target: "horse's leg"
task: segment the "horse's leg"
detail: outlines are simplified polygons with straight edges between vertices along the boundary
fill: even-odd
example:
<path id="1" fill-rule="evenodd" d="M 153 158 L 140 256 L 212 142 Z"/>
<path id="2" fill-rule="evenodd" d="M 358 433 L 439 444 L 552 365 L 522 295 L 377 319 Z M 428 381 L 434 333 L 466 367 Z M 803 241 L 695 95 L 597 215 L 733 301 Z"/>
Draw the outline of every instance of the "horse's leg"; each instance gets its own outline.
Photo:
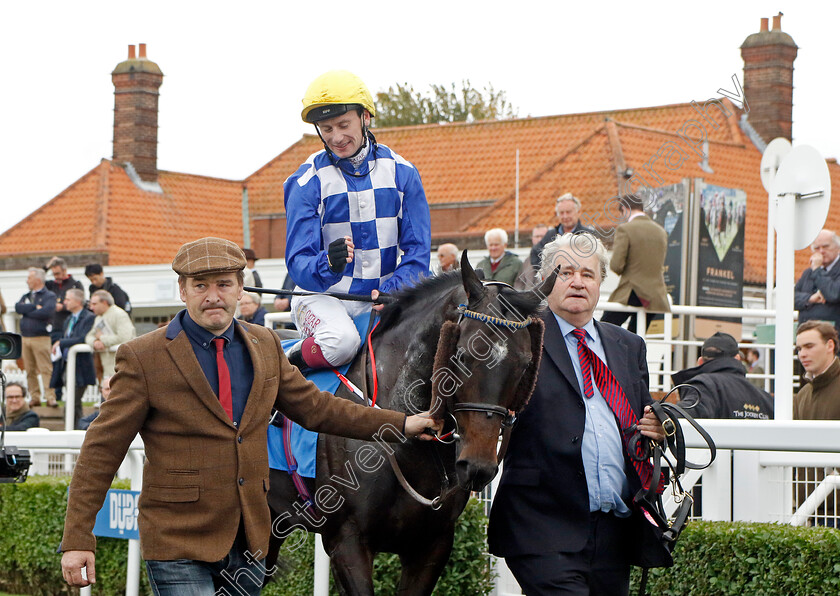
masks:
<path id="1" fill-rule="evenodd" d="M 445 532 L 425 548 L 421 548 L 400 554 L 402 566 L 402 571 L 398 593 L 401 596 L 427 596 L 431 594 L 449 558 L 452 548 L 454 537 L 454 529 Z"/>
<path id="2" fill-rule="evenodd" d="M 361 541 L 358 534 L 355 530 L 347 531 L 347 526 L 353 524 L 347 524 L 339 531 L 339 535 L 332 540 L 325 536 L 325 545 L 330 555 L 330 563 L 335 582 L 342 596 L 373 596 L 372 569 L 374 556 L 367 544 Z"/>
<path id="3" fill-rule="evenodd" d="M 289 534 L 296 527 L 300 528 L 304 523 L 304 518 L 297 513 L 292 504 L 298 501 L 298 492 L 288 473 L 284 471 L 270 469 L 270 488 L 267 497 L 271 515 L 271 534 L 269 540 L 269 546 L 264 565 L 266 569 L 265 585 L 269 582 L 278 569 L 286 568 L 287 564 L 280 555 L 281 548 Z M 309 478 L 303 478 L 309 491 L 313 494 L 315 485 L 314 480 Z M 293 536 L 294 541 L 298 536 Z"/>

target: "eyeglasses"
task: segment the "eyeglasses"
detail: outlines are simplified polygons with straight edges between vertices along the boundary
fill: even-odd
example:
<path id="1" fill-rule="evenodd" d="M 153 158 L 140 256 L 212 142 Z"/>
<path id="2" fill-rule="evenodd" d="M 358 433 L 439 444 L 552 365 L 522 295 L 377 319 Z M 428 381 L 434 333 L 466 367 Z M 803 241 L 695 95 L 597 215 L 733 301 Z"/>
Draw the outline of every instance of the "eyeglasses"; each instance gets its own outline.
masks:
<path id="1" fill-rule="evenodd" d="M 24 399 L 24 396 L 22 395 L 7 395 L 6 397 L 7 401 L 9 399 Z"/>

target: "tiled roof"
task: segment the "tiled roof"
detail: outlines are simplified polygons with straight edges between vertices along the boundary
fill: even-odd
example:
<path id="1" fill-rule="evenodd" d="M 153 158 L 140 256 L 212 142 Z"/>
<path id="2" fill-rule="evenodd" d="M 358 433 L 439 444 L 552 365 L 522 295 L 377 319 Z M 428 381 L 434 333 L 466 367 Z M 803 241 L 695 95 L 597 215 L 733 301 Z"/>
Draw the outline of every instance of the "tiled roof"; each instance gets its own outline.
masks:
<path id="1" fill-rule="evenodd" d="M 689 103 L 657 107 L 495 121 L 465 122 L 411 126 L 396 128 L 372 129 L 378 142 L 392 148 L 418 168 L 430 205 L 439 204 L 495 200 L 505 198 L 515 188 L 517 148 L 520 153 L 520 180 L 528 180 L 587 139 L 610 118 L 629 124 L 637 124 L 668 131 L 676 131 L 689 119 L 698 118 Z M 311 154 L 323 148 L 315 134 L 304 137 L 247 179 L 252 214 L 284 213 L 282 183 Z M 712 132 L 711 139 L 731 141 L 738 125 L 731 118 L 729 123 Z"/>
<path id="2" fill-rule="evenodd" d="M 182 243 L 207 235 L 221 236 L 242 243 L 241 210 L 241 182 L 161 171 L 157 180 L 164 193 L 141 190 L 130 178 L 123 167 L 109 160 L 103 160 L 99 165 L 57 196 L 0 236 L 0 256 L 38 254 L 109 253 L 109 265 L 132 265 L 170 262 Z"/>

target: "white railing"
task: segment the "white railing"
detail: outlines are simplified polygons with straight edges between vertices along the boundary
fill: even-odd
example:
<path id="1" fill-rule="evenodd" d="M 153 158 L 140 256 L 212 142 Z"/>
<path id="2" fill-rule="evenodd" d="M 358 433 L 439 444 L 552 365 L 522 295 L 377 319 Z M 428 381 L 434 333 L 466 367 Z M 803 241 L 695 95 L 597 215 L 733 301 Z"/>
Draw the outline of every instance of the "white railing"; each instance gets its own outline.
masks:
<path id="1" fill-rule="evenodd" d="M 58 453 L 77 454 L 80 450 L 85 437 L 85 431 L 66 431 L 52 432 L 41 429 L 33 429 L 25 432 L 14 432 L 6 434 L 6 444 L 29 450 L 33 459 L 40 454 Z M 122 466 L 128 469 L 131 490 L 140 491 L 142 487 L 142 480 L 144 457 L 144 446 L 139 436 L 133 440 Z M 128 540 L 126 587 L 126 596 L 139 596 L 140 570 L 140 549 L 138 540 Z M 82 588 L 79 596 L 91 596 L 91 588 Z"/>
<path id="2" fill-rule="evenodd" d="M 688 346 L 701 346 L 703 342 L 699 340 L 674 339 L 675 331 L 675 317 L 680 315 L 691 316 L 723 317 L 741 319 L 763 319 L 769 322 L 774 322 L 777 315 L 776 310 L 744 308 L 729 308 L 698 306 L 671 305 L 671 313 L 664 313 L 663 334 L 646 335 L 649 313 L 641 307 L 629 306 L 618 303 L 601 300 L 597 306 L 597 310 L 633 313 L 637 315 L 636 328 L 631 330 L 644 337 L 649 348 L 648 353 L 652 390 L 668 391 L 672 386 L 670 375 L 682 369 L 675 367 L 674 349 L 679 347 Z M 766 370 L 770 369 L 770 350 L 775 350 L 775 344 L 745 343 L 738 341 L 739 348 L 748 347 L 763 350 L 765 354 Z M 775 380 L 775 375 L 767 372 L 763 374 L 748 374 L 747 378 L 759 378 L 764 380 L 764 389 L 769 392 L 771 380 Z M 794 312 L 794 319 L 798 320 L 798 312 Z M 795 359 L 791 355 L 791 363 Z M 694 366 L 691 364 L 684 367 Z"/>
<path id="3" fill-rule="evenodd" d="M 799 467 L 813 469 L 840 468 L 840 421 L 787 421 L 699 420 L 714 440 L 718 450 L 715 462 L 704 471 L 688 471 L 682 478 L 683 489 L 689 490 L 702 478 L 702 519 L 716 521 L 772 522 L 801 526 L 808 523 L 823 502 L 840 487 L 840 476 L 830 472 L 801 503 L 795 503 L 792 469 Z M 708 461 L 708 452 L 700 435 L 687 422 L 682 421 L 689 459 L 698 463 Z M 520 596 L 521 592 L 502 559 L 495 559 L 498 576 L 493 596 Z M 669 515 L 675 511 L 676 505 L 667 488 L 663 500 Z M 827 515 L 829 522 L 839 525 L 840 517 Z M 493 481 L 492 493 L 497 490 L 500 474 Z"/>
<path id="4" fill-rule="evenodd" d="M 65 430 L 70 431 L 74 430 L 75 412 L 75 396 L 76 388 L 77 354 L 82 353 L 90 353 L 94 352 L 93 348 L 84 343 L 74 345 L 69 348 L 66 360 L 66 381 L 64 390 L 65 400 Z M 116 352 L 120 345 L 116 345 L 109 348 L 109 351 Z"/>

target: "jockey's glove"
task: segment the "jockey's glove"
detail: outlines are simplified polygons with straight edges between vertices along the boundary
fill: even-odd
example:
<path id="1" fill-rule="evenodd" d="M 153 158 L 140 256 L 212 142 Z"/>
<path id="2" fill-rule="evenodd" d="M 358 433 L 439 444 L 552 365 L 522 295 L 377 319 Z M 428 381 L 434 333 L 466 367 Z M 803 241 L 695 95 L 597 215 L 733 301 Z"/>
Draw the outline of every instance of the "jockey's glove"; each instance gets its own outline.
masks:
<path id="1" fill-rule="evenodd" d="M 341 273 L 347 265 L 348 249 L 345 239 L 342 237 L 331 242 L 328 247 L 328 257 L 329 269 L 335 273 Z"/>

